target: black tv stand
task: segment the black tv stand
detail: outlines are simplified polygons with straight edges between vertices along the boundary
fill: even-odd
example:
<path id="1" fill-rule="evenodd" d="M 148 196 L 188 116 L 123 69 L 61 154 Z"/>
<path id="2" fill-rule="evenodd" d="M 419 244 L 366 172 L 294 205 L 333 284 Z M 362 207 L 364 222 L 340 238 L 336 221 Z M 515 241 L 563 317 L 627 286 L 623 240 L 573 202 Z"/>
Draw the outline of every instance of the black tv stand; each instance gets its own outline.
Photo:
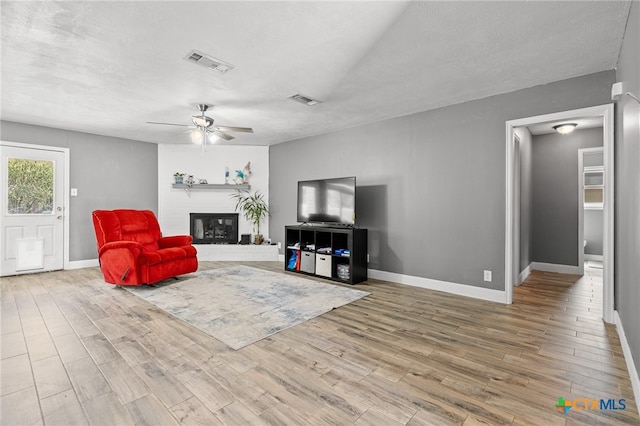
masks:
<path id="1" fill-rule="evenodd" d="M 308 224 L 285 226 L 285 270 L 324 278 L 345 283 L 354 284 L 367 280 L 367 229 L 348 227 L 312 226 Z"/>

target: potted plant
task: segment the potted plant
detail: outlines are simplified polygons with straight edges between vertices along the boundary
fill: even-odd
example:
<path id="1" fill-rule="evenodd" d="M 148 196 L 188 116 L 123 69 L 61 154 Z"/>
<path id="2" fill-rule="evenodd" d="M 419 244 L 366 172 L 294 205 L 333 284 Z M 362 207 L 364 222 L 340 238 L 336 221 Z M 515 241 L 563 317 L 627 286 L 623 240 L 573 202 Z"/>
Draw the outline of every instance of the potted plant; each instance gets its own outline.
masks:
<path id="1" fill-rule="evenodd" d="M 235 211 L 241 210 L 246 220 L 252 223 L 255 234 L 254 244 L 262 244 L 263 240 L 263 236 L 260 232 L 260 224 L 263 219 L 266 218 L 269 212 L 267 204 L 264 199 L 264 195 L 257 191 L 252 195 L 249 192 L 245 191 L 236 190 L 236 192 L 230 196 L 236 200 Z"/>
<path id="2" fill-rule="evenodd" d="M 176 172 L 173 176 L 174 178 L 175 184 L 182 184 L 183 182 L 183 178 L 185 174 L 186 173 L 182 173 Z"/>

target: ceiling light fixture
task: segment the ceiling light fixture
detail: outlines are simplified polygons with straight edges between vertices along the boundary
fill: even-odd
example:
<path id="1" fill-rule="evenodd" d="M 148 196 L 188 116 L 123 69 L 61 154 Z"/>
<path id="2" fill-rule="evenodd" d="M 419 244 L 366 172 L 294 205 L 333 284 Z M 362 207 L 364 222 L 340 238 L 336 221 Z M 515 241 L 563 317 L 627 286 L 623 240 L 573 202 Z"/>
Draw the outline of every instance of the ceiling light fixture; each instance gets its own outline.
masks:
<path id="1" fill-rule="evenodd" d="M 574 123 L 563 123 L 565 124 L 560 124 L 552 127 L 557 131 L 557 132 L 563 135 L 569 134 L 570 133 L 574 131 L 578 124 Z"/>
<path id="2" fill-rule="evenodd" d="M 193 143 L 197 144 L 201 144 L 203 140 L 203 131 L 199 129 L 193 129 L 195 130 L 191 131 L 191 139 Z"/>

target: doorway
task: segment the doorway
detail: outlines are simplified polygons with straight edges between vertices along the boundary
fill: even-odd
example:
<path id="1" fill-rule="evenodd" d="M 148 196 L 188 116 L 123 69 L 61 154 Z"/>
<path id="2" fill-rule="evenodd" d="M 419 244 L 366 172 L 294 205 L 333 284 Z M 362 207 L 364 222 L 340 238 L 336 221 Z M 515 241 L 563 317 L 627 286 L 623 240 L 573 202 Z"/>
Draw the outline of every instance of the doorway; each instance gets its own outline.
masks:
<path id="1" fill-rule="evenodd" d="M 63 269 L 68 260 L 68 237 L 67 198 L 69 149 L 6 142 L 0 142 L 0 150 L 2 193 L 0 197 L 0 214 L 2 221 L 0 228 L 0 276 L 14 275 Z"/>
<path id="2" fill-rule="evenodd" d="M 586 261 L 592 268 L 603 268 L 603 229 L 604 224 L 603 213 L 604 192 L 608 190 L 604 185 L 604 148 L 585 148 L 578 151 L 579 189 L 578 193 L 579 207 L 579 235 L 578 239 L 579 245 L 579 265 L 584 265 Z"/>
<path id="3" fill-rule="evenodd" d="M 517 275 L 514 270 L 514 259 L 519 258 L 519 247 L 515 236 L 519 234 L 518 218 L 519 214 L 519 204 L 516 204 L 515 186 L 519 178 L 516 174 L 518 166 L 515 157 L 516 146 L 515 137 L 515 128 L 523 126 L 529 126 L 541 123 L 570 120 L 580 117 L 596 117 L 602 119 L 604 162 L 604 168 L 603 179 L 607 189 L 604 193 L 603 206 L 604 225 L 603 230 L 603 320 L 611 324 L 614 320 L 613 268 L 614 244 L 614 206 L 613 199 L 614 187 L 614 135 L 613 104 L 598 106 L 514 120 L 506 121 L 506 181 L 505 260 L 505 303 L 513 304 L 513 288 L 517 281 Z"/>

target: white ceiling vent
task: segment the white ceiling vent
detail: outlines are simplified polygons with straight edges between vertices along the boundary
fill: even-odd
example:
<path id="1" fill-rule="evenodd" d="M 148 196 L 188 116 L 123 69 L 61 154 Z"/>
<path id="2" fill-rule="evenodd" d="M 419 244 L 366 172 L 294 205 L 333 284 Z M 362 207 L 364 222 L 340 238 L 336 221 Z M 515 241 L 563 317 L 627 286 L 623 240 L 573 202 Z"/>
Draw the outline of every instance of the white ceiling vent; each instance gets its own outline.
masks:
<path id="1" fill-rule="evenodd" d="M 298 94 L 294 94 L 296 95 L 289 96 L 289 99 L 311 106 L 318 104 L 320 101 L 312 99 L 306 96 Z"/>
<path id="2" fill-rule="evenodd" d="M 205 67 L 219 72 L 224 73 L 234 68 L 234 65 L 225 62 L 218 59 L 212 57 L 201 52 L 196 50 L 191 50 L 183 59 L 188 61 Z"/>

